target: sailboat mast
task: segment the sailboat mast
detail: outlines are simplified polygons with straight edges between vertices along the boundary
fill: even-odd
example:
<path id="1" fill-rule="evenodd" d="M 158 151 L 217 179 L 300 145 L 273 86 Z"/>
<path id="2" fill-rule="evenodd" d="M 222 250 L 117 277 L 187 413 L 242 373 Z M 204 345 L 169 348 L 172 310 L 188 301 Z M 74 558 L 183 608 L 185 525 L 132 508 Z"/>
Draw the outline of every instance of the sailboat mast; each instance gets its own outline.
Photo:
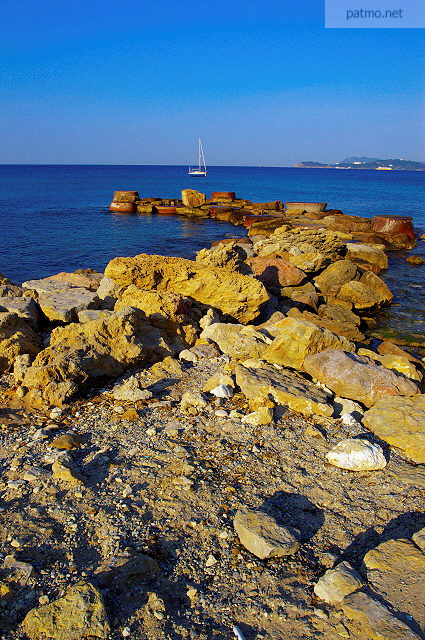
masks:
<path id="1" fill-rule="evenodd" d="M 201 144 L 201 140 L 202 139 L 198 138 L 198 167 L 200 171 L 201 169 L 201 148 L 202 150 Z"/>

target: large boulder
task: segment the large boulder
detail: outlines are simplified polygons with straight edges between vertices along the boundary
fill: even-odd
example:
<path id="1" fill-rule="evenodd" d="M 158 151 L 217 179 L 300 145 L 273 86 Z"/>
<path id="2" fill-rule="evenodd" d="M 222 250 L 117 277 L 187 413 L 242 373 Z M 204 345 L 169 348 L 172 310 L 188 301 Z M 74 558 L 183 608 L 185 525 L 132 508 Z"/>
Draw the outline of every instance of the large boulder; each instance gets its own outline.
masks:
<path id="1" fill-rule="evenodd" d="M 347 243 L 347 258 L 364 269 L 375 273 L 379 273 L 388 268 L 388 258 L 386 254 L 382 249 L 363 243 Z"/>
<path id="2" fill-rule="evenodd" d="M 38 607 L 29 611 L 22 624 L 22 629 L 30 640 L 38 640 L 42 638 L 49 638 L 55 640 L 82 640 L 88 637 L 101 640 L 107 638 L 111 631 L 101 593 L 92 584 L 81 582 L 67 589 L 62 597 L 46 605 Z"/>
<path id="3" fill-rule="evenodd" d="M 421 392 L 415 382 L 384 367 L 376 364 L 371 360 L 337 348 L 329 348 L 320 352 L 307 356 L 304 361 L 304 370 L 332 390 L 339 396 L 359 401 L 369 408 L 379 400 L 387 396 L 407 395 L 412 396 Z"/>
<path id="4" fill-rule="evenodd" d="M 406 457 L 417 464 L 425 463 L 425 395 L 421 394 L 410 397 L 404 397 L 392 396 L 383 398 L 377 401 L 375 405 L 364 414 L 363 423 L 367 428 L 389 444 L 401 450 Z"/>
<path id="5" fill-rule="evenodd" d="M 246 262 L 258 279 L 267 287 L 279 288 L 289 286 L 295 286 L 301 284 L 307 275 L 301 270 L 285 260 L 277 258 L 270 258 L 254 257 L 248 259 Z"/>
<path id="6" fill-rule="evenodd" d="M 412 617 L 421 628 L 425 630 L 425 610 L 423 598 L 425 591 L 425 554 L 408 539 L 386 540 L 365 554 L 364 561 L 367 571 L 367 578 L 374 591 L 391 604 L 394 609 Z"/>
<path id="7" fill-rule="evenodd" d="M 159 291 L 165 291 L 191 297 L 200 302 L 216 308 L 245 324 L 250 322 L 259 315 L 261 305 L 270 299 L 263 285 L 254 278 L 219 268 L 206 267 L 193 261 L 181 258 L 141 254 L 135 257 L 115 258 L 109 263 L 105 271 L 105 276 L 112 279 L 115 283 L 121 286 L 133 285 L 142 289 L 153 289 Z"/>
<path id="8" fill-rule="evenodd" d="M 343 349 L 350 352 L 355 352 L 355 345 L 345 338 L 337 335 L 326 329 L 321 328 L 309 322 L 295 318 L 287 318 L 277 322 L 272 326 L 267 327 L 267 331 L 276 338 L 264 352 L 262 358 L 268 362 L 278 364 L 296 369 L 300 371 L 304 370 L 303 364 L 306 357 L 327 349 Z"/>
<path id="9" fill-rule="evenodd" d="M 333 408 L 328 401 L 328 395 L 316 386 L 293 371 L 283 369 L 279 371 L 273 366 L 261 363 L 256 368 L 247 363 L 236 366 L 236 382 L 245 396 L 252 401 L 266 401 L 271 397 L 276 404 L 283 406 L 287 406 L 294 411 L 309 415 L 315 414 L 330 417 L 333 412 Z"/>
<path id="10" fill-rule="evenodd" d="M 63 272 L 45 278 L 44 281 L 51 281 L 64 284 L 65 286 L 80 287 L 85 288 L 91 291 L 96 291 L 103 277 L 103 273 L 97 272 L 91 269 L 81 269 L 71 273 Z"/>
<path id="11" fill-rule="evenodd" d="M 417 381 L 422 381 L 423 375 L 407 357 L 402 355 L 393 355 L 389 354 L 383 355 L 378 354 L 368 349 L 360 348 L 357 355 L 369 357 L 377 363 L 381 364 L 385 367 L 394 371 L 401 373 L 407 377 Z"/>
<path id="12" fill-rule="evenodd" d="M 282 220 L 280 225 L 274 230 L 273 234 L 258 243 L 258 255 L 262 257 L 275 256 L 281 255 L 288 251 L 298 255 L 316 253 L 320 253 L 332 261 L 341 259 L 346 254 L 346 244 L 334 233 L 321 228 L 299 227 L 291 228 Z M 249 234 L 252 235 L 257 233 L 257 228 L 252 225 Z"/>
<path id="13" fill-rule="evenodd" d="M 0 312 L 0 373 L 4 373 L 12 368 L 17 356 L 24 354 L 29 354 L 33 359 L 42 347 L 40 339 L 30 326 L 20 317 L 16 313 Z"/>
<path id="14" fill-rule="evenodd" d="M 195 190 L 191 189 L 182 189 L 182 201 L 184 206 L 189 208 L 201 206 L 205 204 L 206 198 L 205 194 Z"/>
<path id="15" fill-rule="evenodd" d="M 145 290 L 139 288 L 131 284 L 122 291 L 118 300 L 115 305 L 115 310 L 119 310 L 129 306 L 135 307 L 142 310 L 146 315 L 152 325 L 164 330 L 171 338 L 178 336 L 182 341 L 182 348 L 193 345 L 197 338 L 197 329 L 194 309 L 192 300 L 175 293 L 169 293 L 165 291 Z"/>
<path id="16" fill-rule="evenodd" d="M 251 325 L 247 325 L 224 323 L 213 323 L 202 331 L 200 338 L 206 340 L 211 340 L 217 344 L 222 353 L 238 360 L 247 358 L 260 359 L 269 341 L 266 335 Z"/>
<path id="17" fill-rule="evenodd" d="M 21 286 L 13 284 L 7 277 L 0 273 L 0 297 L 9 296 L 15 297 L 23 295 L 24 290 Z"/>
<path id="18" fill-rule="evenodd" d="M 54 329 L 51 335 L 50 346 L 39 353 L 32 365 L 25 373 L 23 385 L 29 389 L 28 401 L 36 406 L 52 405 L 62 406 L 73 397 L 88 380 L 121 375 L 127 367 L 158 361 L 171 354 L 166 335 L 158 328 L 152 327 L 141 310 L 134 308 L 126 308 L 108 317 L 81 324 L 72 324 Z"/>
<path id="19" fill-rule="evenodd" d="M 347 259 L 348 260 L 340 260 L 330 265 L 318 276 L 314 280 L 316 286 L 324 295 L 336 296 L 344 284 L 357 279 L 360 277 L 360 270 L 356 264 Z"/>
<path id="20" fill-rule="evenodd" d="M 295 318 L 309 322 L 321 328 L 328 330 L 333 333 L 346 338 L 351 341 L 362 341 L 365 337 L 364 335 L 357 326 L 349 322 L 344 323 L 344 322 L 335 320 L 329 317 L 322 317 L 309 311 L 305 310 L 301 312 L 297 307 L 292 307 L 287 313 L 287 317 Z M 299 300 L 300 298 L 294 296 L 295 300 Z M 344 309 L 349 313 L 351 313 L 349 309 Z M 361 320 L 356 316 L 359 321 Z"/>
<path id="21" fill-rule="evenodd" d="M 343 284 L 336 296 L 339 300 L 352 304 L 354 308 L 360 312 L 376 310 L 388 303 L 393 299 L 393 295 L 384 281 L 375 274 L 371 272 L 366 272 L 357 280 L 353 280 Z"/>

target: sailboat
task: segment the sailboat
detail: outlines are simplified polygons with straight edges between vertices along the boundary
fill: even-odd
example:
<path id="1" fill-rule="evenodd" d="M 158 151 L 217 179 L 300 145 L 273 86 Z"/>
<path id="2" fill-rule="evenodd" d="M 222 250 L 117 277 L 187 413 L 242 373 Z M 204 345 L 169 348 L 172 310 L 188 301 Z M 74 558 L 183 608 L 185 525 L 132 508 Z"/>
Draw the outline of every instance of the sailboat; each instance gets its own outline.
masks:
<path id="1" fill-rule="evenodd" d="M 198 138 L 198 168 L 193 168 L 189 167 L 188 175 L 197 176 L 206 176 L 206 166 L 204 154 L 202 146 L 201 138 Z"/>

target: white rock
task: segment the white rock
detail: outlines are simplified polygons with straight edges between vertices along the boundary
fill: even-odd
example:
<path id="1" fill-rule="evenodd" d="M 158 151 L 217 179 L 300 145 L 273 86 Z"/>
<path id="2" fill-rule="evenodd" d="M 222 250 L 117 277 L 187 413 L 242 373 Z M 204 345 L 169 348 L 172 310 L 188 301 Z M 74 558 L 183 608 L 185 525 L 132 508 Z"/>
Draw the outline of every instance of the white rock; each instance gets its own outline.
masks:
<path id="1" fill-rule="evenodd" d="M 327 453 L 326 457 L 329 463 L 340 468 L 354 471 L 371 470 L 377 470 L 382 469 L 386 466 L 387 462 L 380 446 L 362 439 L 345 439 L 341 441 Z"/>
<path id="2" fill-rule="evenodd" d="M 196 354 L 192 352 L 188 349 L 183 349 L 179 354 L 179 359 L 185 361 L 194 363 L 198 362 L 198 358 Z"/>
<path id="3" fill-rule="evenodd" d="M 216 387 L 210 390 L 210 393 L 215 396 L 219 398 L 231 398 L 233 395 L 233 388 L 229 385 L 228 385 L 221 384 Z"/>
<path id="4" fill-rule="evenodd" d="M 205 564 L 206 567 L 210 567 L 216 564 L 217 563 L 217 559 L 211 554 L 210 554 Z"/>
<path id="5" fill-rule="evenodd" d="M 342 601 L 344 597 L 361 588 L 364 583 L 362 579 L 355 569 L 347 562 L 342 562 L 334 569 L 329 569 L 319 580 L 314 587 L 314 592 L 317 597 L 328 603 L 338 603 Z"/>
<path id="6" fill-rule="evenodd" d="M 361 427 L 361 424 L 356 419 L 353 414 L 349 413 L 343 413 L 340 418 L 342 423 L 343 424 L 347 426 L 357 427 Z"/>
<path id="7" fill-rule="evenodd" d="M 50 414 L 50 418 L 53 419 L 59 418 L 62 415 L 63 411 L 62 409 L 58 407 L 54 407 L 51 411 Z"/>
<path id="8" fill-rule="evenodd" d="M 215 411 L 215 416 L 220 417 L 228 417 L 228 415 L 229 415 L 227 411 L 222 409 L 218 409 L 220 410 Z"/>

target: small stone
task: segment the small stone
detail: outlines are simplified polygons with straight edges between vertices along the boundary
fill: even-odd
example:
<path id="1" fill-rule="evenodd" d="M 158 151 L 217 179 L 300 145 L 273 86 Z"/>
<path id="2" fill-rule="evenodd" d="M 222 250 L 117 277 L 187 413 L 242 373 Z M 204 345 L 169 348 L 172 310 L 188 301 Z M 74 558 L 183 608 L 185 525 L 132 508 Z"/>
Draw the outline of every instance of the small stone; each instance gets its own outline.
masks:
<path id="1" fill-rule="evenodd" d="M 129 637 L 131 634 L 131 629 L 128 627 L 124 627 L 122 631 L 122 636 L 125 637 Z"/>
<path id="2" fill-rule="evenodd" d="M 46 595 L 41 595 L 38 600 L 40 605 L 45 605 L 49 603 L 49 597 Z"/>
<path id="3" fill-rule="evenodd" d="M 219 398 L 230 398 L 232 397 L 234 392 L 232 387 L 228 385 L 221 384 L 210 390 L 210 393 L 215 396 Z"/>
<path id="4" fill-rule="evenodd" d="M 215 416 L 220 417 L 224 417 L 224 418 L 229 416 L 228 412 L 226 410 L 220 409 L 216 411 L 215 412 Z"/>
<path id="5" fill-rule="evenodd" d="M 206 567 L 210 567 L 214 566 L 217 562 L 217 559 L 211 554 L 210 554 L 207 559 L 206 563 L 205 564 Z"/>
<path id="6" fill-rule="evenodd" d="M 261 407 L 253 412 L 245 416 L 241 420 L 243 424 L 248 424 L 252 426 L 265 426 L 269 424 L 273 421 L 273 409 L 266 407 Z"/>
<path id="7" fill-rule="evenodd" d="M 52 419 L 56 419 L 62 416 L 63 412 L 63 411 L 60 407 L 56 407 L 52 409 L 50 413 L 50 418 Z"/>
<path id="8" fill-rule="evenodd" d="M 185 349 L 180 352 L 179 357 L 180 360 L 194 363 L 198 362 L 198 356 L 194 353 L 187 349 Z"/>
<path id="9" fill-rule="evenodd" d="M 73 486 L 83 484 L 85 484 L 85 480 L 78 471 L 74 468 L 72 464 L 65 460 L 60 461 L 56 460 L 52 465 L 52 469 L 53 477 L 61 481 L 67 482 Z"/>
<path id="10" fill-rule="evenodd" d="M 51 447 L 61 450 L 69 450 L 78 449 L 87 442 L 87 438 L 85 436 L 69 433 L 71 434 L 64 434 L 53 440 L 50 444 Z"/>
<path id="11" fill-rule="evenodd" d="M 330 604 L 341 602 L 344 597 L 361 588 L 364 583 L 355 569 L 347 562 L 343 562 L 333 569 L 329 569 L 319 580 L 314 587 L 314 592 L 318 598 Z"/>
<path id="12" fill-rule="evenodd" d="M 360 428 L 361 426 L 357 419 L 350 413 L 345 413 L 341 415 L 340 419 L 342 424 L 348 426 Z"/>
<path id="13" fill-rule="evenodd" d="M 207 403 L 201 392 L 188 391 L 183 394 L 180 405 L 182 410 L 189 413 L 194 411 L 192 410 L 202 409 L 207 407 Z"/>
<path id="14" fill-rule="evenodd" d="M 299 543 L 292 529 L 278 525 L 272 517 L 265 513 L 257 510 L 242 509 L 237 511 L 233 523 L 241 544 L 260 559 L 290 555 L 294 554 L 299 548 Z"/>
<path id="15" fill-rule="evenodd" d="M 330 450 L 326 455 L 327 461 L 331 464 L 340 468 L 353 471 L 374 470 L 382 469 L 388 464 L 380 446 L 361 439 L 346 439 L 341 441 Z"/>
<path id="16" fill-rule="evenodd" d="M 18 539 L 13 539 L 10 544 L 11 544 L 12 547 L 19 549 L 22 547 L 23 543 L 23 541 Z"/>

